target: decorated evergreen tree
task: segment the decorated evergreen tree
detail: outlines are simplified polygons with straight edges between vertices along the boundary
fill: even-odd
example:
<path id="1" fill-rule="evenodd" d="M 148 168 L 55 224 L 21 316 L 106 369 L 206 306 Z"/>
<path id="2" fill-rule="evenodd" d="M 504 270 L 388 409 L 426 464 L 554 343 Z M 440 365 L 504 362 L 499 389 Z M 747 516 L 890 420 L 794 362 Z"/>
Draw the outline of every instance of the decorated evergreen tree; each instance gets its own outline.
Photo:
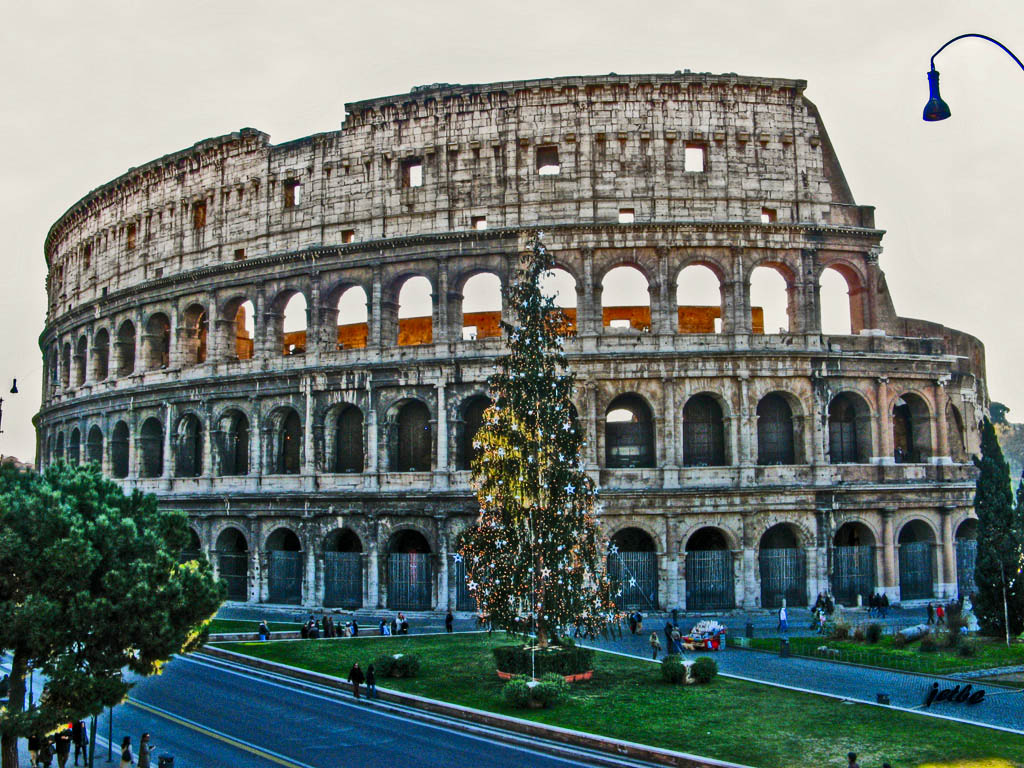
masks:
<path id="1" fill-rule="evenodd" d="M 1007 643 L 1024 629 L 1024 575 L 1022 569 L 1024 554 L 1024 508 L 1021 504 L 1022 492 L 1018 491 L 1018 502 L 1015 509 L 1008 468 L 992 425 L 986 417 L 982 425 L 981 456 L 974 459 L 979 470 L 974 501 L 975 510 L 978 516 L 978 551 L 974 577 L 977 588 L 974 608 L 983 632 L 993 635 L 1005 635 Z"/>
<path id="2" fill-rule="evenodd" d="M 465 561 L 469 589 L 481 611 L 498 628 L 513 629 L 535 623 L 539 647 L 544 647 L 559 634 L 559 629 L 578 622 L 589 632 L 601 631 L 614 607 L 608 596 L 608 584 L 603 565 L 604 547 L 595 521 L 596 489 L 582 468 L 583 439 L 571 400 L 575 377 L 567 371 L 561 334 L 567 318 L 541 290 L 539 281 L 554 265 L 538 234 L 507 295 L 516 323 L 504 325 L 510 353 L 498 360 L 498 371 L 488 379 L 493 401 L 473 442 L 478 454 L 472 466 L 480 507 L 479 524 L 468 532 L 460 552 Z"/>

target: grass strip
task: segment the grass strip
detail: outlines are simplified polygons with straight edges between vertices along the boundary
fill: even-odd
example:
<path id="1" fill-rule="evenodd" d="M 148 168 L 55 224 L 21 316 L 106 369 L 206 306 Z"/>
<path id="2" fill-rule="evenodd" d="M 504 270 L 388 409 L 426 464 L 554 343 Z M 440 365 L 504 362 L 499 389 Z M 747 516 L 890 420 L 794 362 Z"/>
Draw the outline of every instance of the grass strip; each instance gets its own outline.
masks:
<path id="1" fill-rule="evenodd" d="M 598 652 L 593 680 L 572 685 L 569 699 L 550 710 L 517 710 L 506 705 L 501 694 L 502 684 L 496 676 L 491 648 L 509 642 L 503 635 L 459 635 L 362 638 L 325 642 L 219 643 L 219 648 L 344 678 L 355 660 L 364 668 L 382 653 L 415 653 L 423 664 L 418 678 L 378 681 L 385 687 L 447 702 L 595 734 L 766 768 L 789 766 L 845 766 L 847 751 L 860 753 L 860 765 L 880 765 L 884 760 L 899 766 L 1024 766 L 1024 737 L 983 728 L 720 677 L 707 686 L 674 686 L 661 682 L 659 667 L 641 660 Z"/>

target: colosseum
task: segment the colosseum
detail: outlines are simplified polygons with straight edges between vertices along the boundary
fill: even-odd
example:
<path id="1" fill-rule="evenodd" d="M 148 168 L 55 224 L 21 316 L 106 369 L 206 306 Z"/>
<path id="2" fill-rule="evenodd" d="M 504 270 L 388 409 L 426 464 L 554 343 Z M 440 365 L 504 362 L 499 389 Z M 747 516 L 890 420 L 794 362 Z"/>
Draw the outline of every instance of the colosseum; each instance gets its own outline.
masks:
<path id="1" fill-rule="evenodd" d="M 902 602 L 952 596 L 971 584 L 975 540 L 972 455 L 988 404 L 981 342 L 940 324 L 898 316 L 879 265 L 882 237 L 871 207 L 856 204 L 805 81 L 687 73 L 570 77 L 476 85 L 434 84 L 396 96 L 349 103 L 340 129 L 277 145 L 250 127 L 137 166 L 80 199 L 53 225 L 46 240 L 48 315 L 40 341 L 46 371 L 36 461 L 94 461 L 126 488 L 155 493 L 163 506 L 188 510 L 194 535 L 189 553 L 204 552 L 227 583 L 231 600 L 357 609 L 472 610 L 457 542 L 478 513 L 468 471 L 496 357 L 502 353 L 502 289 L 538 230 L 559 264 L 546 287 L 565 310 L 587 470 L 601 488 L 601 525 L 618 549 L 608 563 L 624 607 L 713 611 L 806 603 L 825 589 L 850 605 L 877 591 Z M 823 329 L 829 301 L 844 321 Z"/>

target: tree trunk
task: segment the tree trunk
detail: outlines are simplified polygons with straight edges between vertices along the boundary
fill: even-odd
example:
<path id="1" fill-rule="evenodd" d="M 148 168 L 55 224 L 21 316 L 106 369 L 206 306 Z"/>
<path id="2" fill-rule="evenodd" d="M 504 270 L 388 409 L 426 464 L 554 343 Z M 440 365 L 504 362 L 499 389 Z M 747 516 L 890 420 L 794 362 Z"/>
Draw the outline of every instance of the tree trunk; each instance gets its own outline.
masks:
<path id="1" fill-rule="evenodd" d="M 9 679 L 9 693 L 8 714 L 17 714 L 23 710 L 26 689 L 24 679 L 27 667 L 24 653 L 15 649 L 12 660 L 11 671 Z M 18 735 L 5 729 L 0 737 L 0 765 L 4 768 L 18 768 Z"/>
<path id="2" fill-rule="evenodd" d="M 94 764 L 95 750 L 97 727 L 97 715 L 92 715 L 90 723 L 90 730 L 89 747 L 88 764 L 89 768 L 93 768 Z"/>

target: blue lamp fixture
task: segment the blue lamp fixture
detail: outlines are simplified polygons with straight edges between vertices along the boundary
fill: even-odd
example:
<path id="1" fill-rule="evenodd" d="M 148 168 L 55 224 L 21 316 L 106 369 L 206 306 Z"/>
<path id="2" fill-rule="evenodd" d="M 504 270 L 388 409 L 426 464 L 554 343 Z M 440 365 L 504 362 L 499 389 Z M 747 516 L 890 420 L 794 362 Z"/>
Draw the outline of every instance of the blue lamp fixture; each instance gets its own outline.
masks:
<path id="1" fill-rule="evenodd" d="M 984 39 L 998 46 L 1003 50 L 1024 70 L 1024 63 L 1004 45 L 991 37 L 975 33 L 967 33 L 953 38 L 940 47 L 931 57 L 931 69 L 927 74 L 929 86 L 929 99 L 923 111 L 923 120 L 933 122 L 944 120 L 950 117 L 951 111 L 949 107 L 941 97 L 939 87 L 939 73 L 934 66 L 934 58 L 952 43 L 964 38 L 973 37 Z"/>

